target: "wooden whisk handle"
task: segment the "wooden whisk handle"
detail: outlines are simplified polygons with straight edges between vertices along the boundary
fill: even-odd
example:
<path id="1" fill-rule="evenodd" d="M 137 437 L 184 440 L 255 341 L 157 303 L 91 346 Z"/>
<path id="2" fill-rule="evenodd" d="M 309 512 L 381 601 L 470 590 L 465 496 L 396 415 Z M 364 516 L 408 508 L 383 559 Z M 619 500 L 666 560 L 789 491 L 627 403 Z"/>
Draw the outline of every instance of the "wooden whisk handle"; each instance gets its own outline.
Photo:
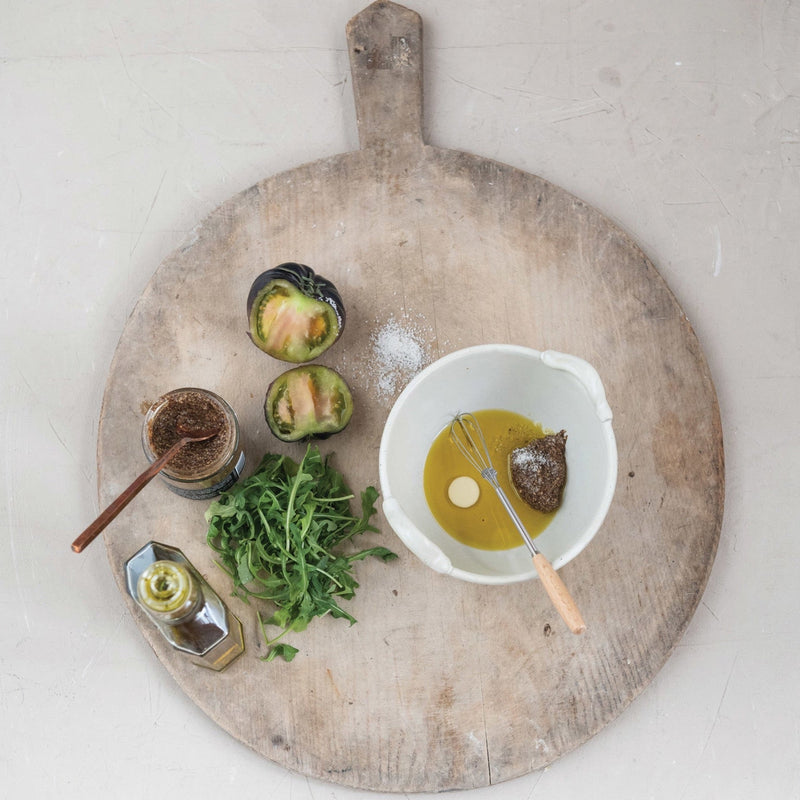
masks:
<path id="1" fill-rule="evenodd" d="M 581 613 L 563 581 L 547 559 L 540 551 L 533 556 L 533 562 L 543 586 L 561 617 L 573 634 L 582 634 L 586 629 L 586 625 L 582 617 Z"/>

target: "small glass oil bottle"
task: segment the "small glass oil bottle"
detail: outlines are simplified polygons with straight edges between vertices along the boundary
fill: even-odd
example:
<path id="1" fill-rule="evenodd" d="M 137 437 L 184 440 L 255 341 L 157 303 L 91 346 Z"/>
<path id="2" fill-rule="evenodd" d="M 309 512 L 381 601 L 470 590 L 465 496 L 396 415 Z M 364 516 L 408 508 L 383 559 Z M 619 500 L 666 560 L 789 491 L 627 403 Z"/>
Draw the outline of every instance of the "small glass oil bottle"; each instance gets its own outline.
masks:
<path id="1" fill-rule="evenodd" d="M 242 625 L 179 549 L 151 541 L 136 553 L 126 564 L 127 591 L 152 620 L 173 648 L 188 654 L 196 664 L 218 671 L 222 670 L 244 651 Z"/>

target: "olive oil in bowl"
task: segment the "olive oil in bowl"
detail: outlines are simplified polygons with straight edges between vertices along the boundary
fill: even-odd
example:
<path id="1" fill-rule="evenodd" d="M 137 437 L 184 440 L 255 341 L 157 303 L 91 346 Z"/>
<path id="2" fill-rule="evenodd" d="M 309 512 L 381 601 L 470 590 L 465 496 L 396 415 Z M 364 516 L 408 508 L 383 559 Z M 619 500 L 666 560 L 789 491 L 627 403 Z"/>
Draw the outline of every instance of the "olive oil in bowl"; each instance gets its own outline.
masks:
<path id="1" fill-rule="evenodd" d="M 423 482 L 427 503 L 436 520 L 449 535 L 466 545 L 485 550 L 504 550 L 518 547 L 524 543 L 493 489 L 473 468 L 450 439 L 449 426 L 438 434 L 429 451 L 425 464 Z M 499 483 L 509 498 L 531 537 L 535 537 L 547 527 L 556 512 L 542 513 L 524 503 L 513 488 L 508 469 L 508 461 L 511 451 L 545 435 L 542 426 L 517 413 L 500 409 L 492 409 L 473 412 L 484 434 L 494 466 L 497 470 Z M 465 476 L 476 479 L 480 490 L 477 501 L 466 508 L 451 501 L 449 490 L 453 481 Z"/>

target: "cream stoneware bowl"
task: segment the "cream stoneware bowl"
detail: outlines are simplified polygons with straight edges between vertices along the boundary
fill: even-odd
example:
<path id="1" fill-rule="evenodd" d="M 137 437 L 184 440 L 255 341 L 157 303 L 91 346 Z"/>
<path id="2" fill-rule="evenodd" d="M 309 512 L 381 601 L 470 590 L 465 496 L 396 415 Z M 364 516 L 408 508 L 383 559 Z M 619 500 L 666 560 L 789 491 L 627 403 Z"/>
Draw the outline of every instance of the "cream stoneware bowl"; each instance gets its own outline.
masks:
<path id="1" fill-rule="evenodd" d="M 478 346 L 456 351 L 434 362 L 412 379 L 399 396 L 385 424 L 378 456 L 384 515 L 399 538 L 426 565 L 440 573 L 480 584 L 507 584 L 537 577 L 529 552 L 524 545 L 505 551 L 481 550 L 462 544 L 450 536 L 436 521 L 427 504 L 423 484 L 424 463 L 433 440 L 449 424 L 456 413 L 489 409 L 504 409 L 519 413 L 555 432 L 564 429 L 567 434 L 567 477 L 562 504 L 549 525 L 534 541 L 556 570 L 582 552 L 601 526 L 612 501 L 617 479 L 617 452 L 612 426 L 612 415 L 599 374 L 589 363 L 577 357 L 553 351 L 539 351 L 519 346 L 498 344 Z M 465 474 L 471 474 L 491 492 L 490 486 L 465 462 Z M 500 470 L 507 465 L 494 464 Z"/>

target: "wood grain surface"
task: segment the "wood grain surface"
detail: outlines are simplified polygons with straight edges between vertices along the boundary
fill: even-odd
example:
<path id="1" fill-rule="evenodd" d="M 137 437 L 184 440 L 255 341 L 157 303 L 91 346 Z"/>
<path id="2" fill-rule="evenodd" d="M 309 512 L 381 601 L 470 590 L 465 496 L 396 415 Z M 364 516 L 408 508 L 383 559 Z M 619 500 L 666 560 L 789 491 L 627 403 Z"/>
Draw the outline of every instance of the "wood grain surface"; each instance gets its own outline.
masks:
<path id="1" fill-rule="evenodd" d="M 111 567 L 141 631 L 183 691 L 223 728 L 264 756 L 301 773 L 351 786 L 388 791 L 433 791 L 484 786 L 539 769 L 593 736 L 624 710 L 662 667 L 695 611 L 712 565 L 722 521 L 724 481 L 720 418 L 712 381 L 694 331 L 655 267 L 628 236 L 591 207 L 542 179 L 484 158 L 425 145 L 422 136 L 422 24 L 417 14 L 378 1 L 347 25 L 361 149 L 267 178 L 221 205 L 156 272 L 126 325 L 107 381 L 98 442 L 99 498 L 104 506 L 142 469 L 141 428 L 145 409 L 162 393 L 184 385 L 216 390 L 235 408 L 243 428 L 249 473 L 266 450 L 302 456 L 303 445 L 282 445 L 270 435 L 261 412 L 265 390 L 285 366 L 256 349 L 247 339 L 245 303 L 251 281 L 262 271 L 286 260 L 306 263 L 338 284 L 349 314 L 343 338 L 318 361 L 340 370 L 353 388 L 357 410 L 347 431 L 321 444 L 357 491 L 378 481 L 377 453 L 385 417 L 410 374 L 379 358 L 374 337 L 389 324 L 416 337 L 428 362 L 463 346 L 502 341 L 576 354 L 598 367 L 612 408 L 620 461 L 617 492 L 605 524 L 588 548 L 561 571 L 589 627 L 579 638 L 567 632 L 537 581 L 503 587 L 472 585 L 435 574 L 410 555 L 381 518 L 381 531 L 362 540 L 395 548 L 400 560 L 358 564 L 359 594 L 348 606 L 359 624 L 323 618 L 289 641 L 301 650 L 293 663 L 265 663 L 253 607 L 229 600 L 244 624 L 247 652 L 221 675 L 197 668 L 169 649 L 124 592 L 123 564 L 148 539 L 179 546 L 224 598 L 231 588 L 205 543 L 204 503 L 184 500 L 155 482 L 104 532 Z"/>

